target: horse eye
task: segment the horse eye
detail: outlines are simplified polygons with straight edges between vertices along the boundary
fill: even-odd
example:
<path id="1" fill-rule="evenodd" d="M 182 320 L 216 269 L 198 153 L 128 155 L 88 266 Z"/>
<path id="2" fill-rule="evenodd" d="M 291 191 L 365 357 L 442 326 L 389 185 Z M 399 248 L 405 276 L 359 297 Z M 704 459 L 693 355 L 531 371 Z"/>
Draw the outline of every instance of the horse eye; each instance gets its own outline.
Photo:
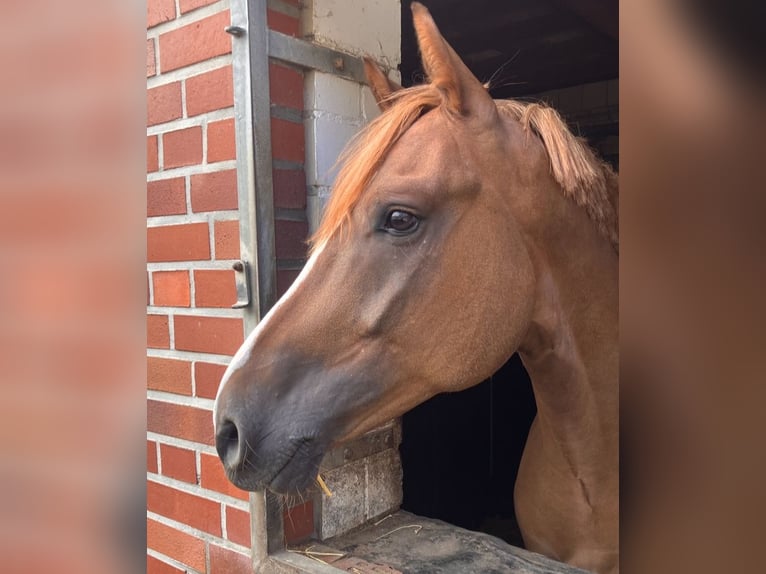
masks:
<path id="1" fill-rule="evenodd" d="M 389 212 L 386 219 L 383 229 L 394 234 L 405 234 L 414 232 L 418 227 L 420 220 L 416 215 L 406 211 L 396 209 Z"/>

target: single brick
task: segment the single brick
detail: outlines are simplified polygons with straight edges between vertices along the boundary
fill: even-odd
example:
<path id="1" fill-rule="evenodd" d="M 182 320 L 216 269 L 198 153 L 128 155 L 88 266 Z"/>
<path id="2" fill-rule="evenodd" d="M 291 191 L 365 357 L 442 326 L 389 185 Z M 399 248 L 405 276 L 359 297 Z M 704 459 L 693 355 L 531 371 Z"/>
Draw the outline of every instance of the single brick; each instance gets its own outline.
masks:
<path id="1" fill-rule="evenodd" d="M 205 541 L 148 518 L 147 523 L 147 547 L 176 560 L 200 572 L 205 572 Z"/>
<path id="2" fill-rule="evenodd" d="M 147 51 L 146 72 L 146 76 L 149 77 L 156 75 L 156 65 L 155 44 L 154 39 L 147 39 Z"/>
<path id="3" fill-rule="evenodd" d="M 211 544 L 209 547 L 210 569 L 208 574 L 222 574 L 245 573 L 252 571 L 252 567 L 250 555 L 237 552 Z"/>
<path id="4" fill-rule="evenodd" d="M 155 357 L 147 357 L 147 388 L 149 389 L 162 391 L 189 396 L 191 395 L 191 364 L 187 361 Z"/>
<path id="5" fill-rule="evenodd" d="M 217 536 L 221 536 L 221 512 L 220 503 L 184 492 L 162 484 L 156 483 L 150 480 L 147 484 L 147 509 L 161 515 Z"/>
<path id="6" fill-rule="evenodd" d="M 233 77 L 231 65 L 223 67 L 186 79 L 186 110 L 189 117 L 216 110 L 233 107 Z"/>
<path id="7" fill-rule="evenodd" d="M 196 397 L 216 399 L 217 391 L 224 373 L 226 369 L 226 365 L 222 365 L 202 362 L 194 362 L 194 374 Z"/>
<path id="8" fill-rule="evenodd" d="M 208 410 L 151 399 L 147 399 L 147 431 L 210 445 L 214 445 L 214 435 L 212 417 L 212 413 Z"/>
<path id="9" fill-rule="evenodd" d="M 234 118 L 214 122 L 210 122 L 207 127 L 207 159 L 208 163 L 212 163 L 216 162 L 236 159 L 236 148 L 235 129 Z"/>
<path id="10" fill-rule="evenodd" d="M 152 227 L 147 228 L 147 262 L 210 260 L 209 230 L 207 222 L 201 222 L 166 226 Z"/>
<path id="11" fill-rule="evenodd" d="M 231 541 L 249 548 L 251 544 L 250 513 L 227 505 L 226 512 L 227 538 Z"/>
<path id="12" fill-rule="evenodd" d="M 179 350 L 195 351 L 233 356 L 243 341 L 243 327 L 242 320 L 238 318 L 190 316 L 176 315 L 174 318 L 175 348 Z"/>
<path id="13" fill-rule="evenodd" d="M 147 0 L 147 28 L 150 28 L 160 23 L 174 19 L 176 15 L 175 8 L 175 4 L 174 0 Z"/>
<path id="14" fill-rule="evenodd" d="M 231 52 L 231 37 L 223 30 L 230 25 L 230 14 L 227 10 L 174 30 L 167 32 L 159 37 L 161 71 L 166 72 Z"/>
<path id="15" fill-rule="evenodd" d="M 283 513 L 284 532 L 285 540 L 288 545 L 306 540 L 312 536 L 314 530 L 313 501 L 308 501 L 294 507 L 285 509 Z"/>
<path id="16" fill-rule="evenodd" d="M 190 280 L 188 271 L 157 271 L 152 274 L 154 291 L 154 305 L 159 306 L 190 307 Z"/>
<path id="17" fill-rule="evenodd" d="M 147 136 L 147 173 L 155 172 L 159 170 L 158 147 L 158 138 L 157 134 L 152 136 Z"/>
<path id="18" fill-rule="evenodd" d="M 185 574 L 185 571 L 177 568 L 152 556 L 147 554 L 147 574 Z"/>
<path id="19" fill-rule="evenodd" d="M 303 110 L 303 75 L 299 72 L 291 68 L 270 62 L 269 68 L 270 88 L 271 103 L 274 104 L 298 110 Z"/>
<path id="20" fill-rule="evenodd" d="M 194 451 L 165 444 L 160 444 L 160 453 L 162 464 L 162 474 L 169 477 L 193 484 L 197 484 L 197 478 L 196 457 Z"/>
<path id="21" fill-rule="evenodd" d="M 226 308 L 230 308 L 237 300 L 234 271 L 230 270 L 194 270 L 195 294 L 195 306 L 199 307 Z"/>
<path id="22" fill-rule="evenodd" d="M 298 209 L 306 209 L 306 179 L 304 170 L 290 170 L 274 169 L 273 174 L 274 198 L 275 207 Z"/>
<path id="23" fill-rule="evenodd" d="M 301 163 L 305 162 L 305 137 L 303 124 L 293 122 L 279 118 L 271 118 L 272 154 L 275 159 L 290 161 Z"/>
<path id="24" fill-rule="evenodd" d="M 187 210 L 186 205 L 185 179 L 181 177 L 164 180 L 151 181 L 147 183 L 147 217 L 157 216 L 185 214 Z"/>
<path id="25" fill-rule="evenodd" d="M 238 208 L 237 185 L 237 178 L 236 169 L 216 172 L 191 175 L 191 206 L 193 212 L 203 212 L 225 210 L 234 210 Z"/>
<path id="26" fill-rule="evenodd" d="M 307 252 L 308 224 L 302 221 L 291 221 L 277 220 L 275 223 L 275 245 L 276 257 L 279 259 L 300 259 L 305 257 Z"/>
<path id="27" fill-rule="evenodd" d="M 201 126 L 193 126 L 188 128 L 169 132 L 163 134 L 163 149 L 164 169 L 199 164 L 202 162 L 202 130 Z"/>
<path id="28" fill-rule="evenodd" d="M 239 259 L 240 255 L 239 226 L 239 222 L 234 219 L 229 221 L 214 221 L 214 228 L 215 256 L 216 260 L 227 259 Z"/>
<path id="29" fill-rule="evenodd" d="M 216 456 L 204 453 L 201 453 L 200 460 L 200 482 L 202 487 L 211 490 L 247 501 L 249 498 L 249 493 L 234 486 L 227 478 L 220 459 Z"/>
<path id="30" fill-rule="evenodd" d="M 180 10 L 182 14 L 186 13 L 193 10 L 213 3 L 218 0 L 180 0 Z"/>
<path id="31" fill-rule="evenodd" d="M 269 9 L 267 11 L 267 19 L 268 27 L 281 33 L 293 36 L 298 36 L 300 31 L 299 23 L 298 19 L 276 11 Z"/>
<path id="32" fill-rule="evenodd" d="M 156 442 L 154 441 L 147 440 L 147 472 L 154 473 L 158 473 L 158 464 Z"/>
<path id="33" fill-rule="evenodd" d="M 277 296 L 279 297 L 283 296 L 300 273 L 300 270 L 277 270 Z"/>
<path id="34" fill-rule="evenodd" d="M 182 117 L 181 83 L 179 81 L 149 89 L 147 92 L 147 125 L 151 126 L 154 125 L 167 122 Z"/>
<path id="35" fill-rule="evenodd" d="M 150 348 L 158 348 L 169 349 L 170 345 L 168 315 L 147 315 L 147 346 Z"/>

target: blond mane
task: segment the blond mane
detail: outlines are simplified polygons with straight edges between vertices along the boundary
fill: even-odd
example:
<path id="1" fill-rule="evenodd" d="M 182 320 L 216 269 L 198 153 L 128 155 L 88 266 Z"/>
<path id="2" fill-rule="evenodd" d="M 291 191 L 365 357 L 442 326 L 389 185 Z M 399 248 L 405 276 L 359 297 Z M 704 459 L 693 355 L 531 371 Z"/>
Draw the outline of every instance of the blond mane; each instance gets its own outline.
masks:
<path id="1" fill-rule="evenodd" d="M 549 158 L 552 175 L 562 188 L 566 196 L 571 198 L 579 205 L 585 209 L 600 233 L 610 241 L 616 251 L 619 251 L 618 186 L 618 177 L 609 165 L 598 158 L 588 145 L 580 138 L 573 135 L 561 117 L 554 109 L 540 103 L 526 103 L 513 100 L 495 100 L 499 112 L 519 122 L 526 131 L 535 134 L 542 142 Z"/>
<path id="2" fill-rule="evenodd" d="M 565 194 L 585 209 L 599 231 L 618 249 L 617 177 L 607 164 L 599 160 L 586 144 L 572 134 L 556 111 L 546 106 L 509 100 L 496 100 L 498 111 L 521 123 L 525 130 L 532 132 L 541 140 L 549 157 L 552 175 L 561 186 Z M 343 229 L 351 213 L 393 146 L 421 115 L 441 104 L 443 99 L 438 89 L 429 84 L 396 91 L 389 98 L 392 105 L 359 133 L 337 161 L 342 165 L 333 187 L 333 192 L 324 214 L 321 225 L 310 240 L 312 252 Z"/>

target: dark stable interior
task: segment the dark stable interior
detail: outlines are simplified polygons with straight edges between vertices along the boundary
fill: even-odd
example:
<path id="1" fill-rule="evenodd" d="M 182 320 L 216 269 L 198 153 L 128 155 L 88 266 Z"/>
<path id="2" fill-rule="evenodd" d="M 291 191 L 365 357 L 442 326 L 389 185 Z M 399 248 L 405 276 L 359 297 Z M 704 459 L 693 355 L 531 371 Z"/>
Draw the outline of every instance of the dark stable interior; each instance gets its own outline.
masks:
<path id="1" fill-rule="evenodd" d="M 402 508 L 416 514 L 440 519 L 465 528 L 487 532 L 518 546 L 524 546 L 514 516 L 513 487 L 526 437 L 536 410 L 530 380 L 518 356 L 514 355 L 492 378 L 464 391 L 438 395 L 403 416 L 403 439 L 400 450 L 404 472 L 404 496 Z"/>
<path id="2" fill-rule="evenodd" d="M 403 416 L 402 455 L 404 496 L 402 508 L 416 514 L 444 520 L 455 525 L 496 535 L 515 545 L 524 546 L 514 515 L 513 489 L 524 443 L 536 410 L 529 377 L 515 354 L 492 378 L 462 392 L 438 395 Z M 492 79 L 492 97 L 531 100 L 540 92 L 618 78 L 617 1 L 593 3 L 588 0 L 478 0 L 472 3 L 459 0 L 424 0 L 441 31 L 481 82 Z M 402 84 L 408 86 L 423 80 L 408 1 L 402 3 Z M 617 118 L 604 123 L 570 125 L 575 133 L 599 148 L 599 139 L 618 135 Z M 617 156 L 604 158 L 617 165 Z"/>

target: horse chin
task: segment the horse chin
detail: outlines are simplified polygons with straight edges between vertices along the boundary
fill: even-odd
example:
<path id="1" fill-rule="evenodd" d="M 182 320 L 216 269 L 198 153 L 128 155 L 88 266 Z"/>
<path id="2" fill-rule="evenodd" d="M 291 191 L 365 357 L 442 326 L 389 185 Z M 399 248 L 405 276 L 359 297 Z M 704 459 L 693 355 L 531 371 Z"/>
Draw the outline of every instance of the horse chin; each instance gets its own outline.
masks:
<path id="1" fill-rule="evenodd" d="M 272 479 L 266 487 L 271 492 L 282 495 L 298 495 L 307 491 L 310 487 L 316 483 L 316 479 L 324 452 L 317 452 L 310 455 L 304 455 L 298 454 L 292 457 L 286 464 Z"/>
<path id="2" fill-rule="evenodd" d="M 325 446 L 314 438 L 306 437 L 301 437 L 288 440 L 288 448 L 269 454 L 265 452 L 250 453 L 254 460 L 261 460 L 268 463 L 255 467 L 248 462 L 243 465 L 227 469 L 227 476 L 234 485 L 241 489 L 249 491 L 258 491 L 267 490 L 282 495 L 295 495 L 303 493 L 314 484 L 317 476 L 319 465 L 325 452 Z"/>

